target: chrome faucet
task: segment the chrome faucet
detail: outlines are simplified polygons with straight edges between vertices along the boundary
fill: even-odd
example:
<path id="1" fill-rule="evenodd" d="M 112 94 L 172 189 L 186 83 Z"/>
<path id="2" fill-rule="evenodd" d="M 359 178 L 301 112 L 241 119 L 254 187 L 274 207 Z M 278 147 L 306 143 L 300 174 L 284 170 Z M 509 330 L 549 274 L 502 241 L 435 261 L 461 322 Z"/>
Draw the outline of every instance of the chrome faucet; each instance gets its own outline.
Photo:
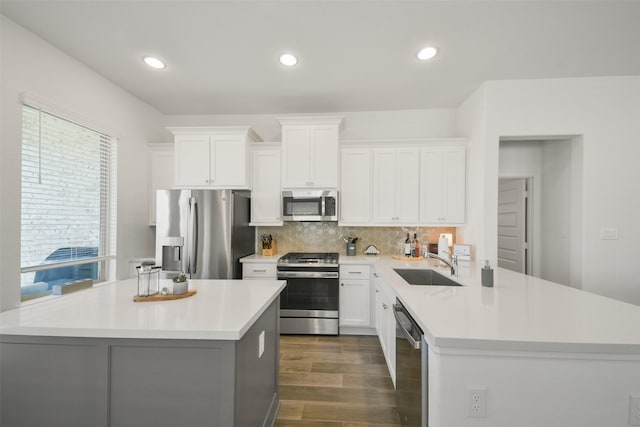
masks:
<path id="1" fill-rule="evenodd" d="M 445 251 L 449 255 L 451 256 L 451 261 L 450 261 L 436 254 L 428 252 L 425 252 L 424 257 L 426 259 L 431 258 L 435 258 L 441 261 L 446 264 L 450 268 L 451 276 L 458 276 L 458 264 L 457 255 L 452 255 Z"/>

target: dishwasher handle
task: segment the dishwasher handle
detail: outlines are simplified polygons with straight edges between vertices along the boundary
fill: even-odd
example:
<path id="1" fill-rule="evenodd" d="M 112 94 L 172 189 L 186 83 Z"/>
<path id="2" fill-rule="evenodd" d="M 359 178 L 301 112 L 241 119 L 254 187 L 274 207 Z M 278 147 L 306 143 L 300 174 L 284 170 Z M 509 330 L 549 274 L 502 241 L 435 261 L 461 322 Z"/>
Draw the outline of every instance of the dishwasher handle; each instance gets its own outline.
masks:
<path id="1" fill-rule="evenodd" d="M 413 322 L 407 315 L 404 311 L 404 308 L 399 304 L 393 304 L 393 312 L 396 319 L 398 328 L 403 334 L 405 338 L 410 344 L 412 348 L 417 349 L 421 349 L 421 341 L 414 338 L 410 332 L 409 328 L 413 329 L 414 327 Z"/>

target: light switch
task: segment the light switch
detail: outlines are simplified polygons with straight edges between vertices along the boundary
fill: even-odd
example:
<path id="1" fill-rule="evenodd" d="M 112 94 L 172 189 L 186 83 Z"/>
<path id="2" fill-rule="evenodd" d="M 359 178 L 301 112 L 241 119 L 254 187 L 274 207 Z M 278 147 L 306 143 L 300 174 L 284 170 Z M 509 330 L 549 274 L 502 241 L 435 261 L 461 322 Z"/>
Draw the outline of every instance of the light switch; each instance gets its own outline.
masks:
<path id="1" fill-rule="evenodd" d="M 604 227 L 606 228 L 601 228 L 600 235 L 600 239 L 603 240 L 617 240 L 618 238 L 618 229 L 613 227 Z"/>

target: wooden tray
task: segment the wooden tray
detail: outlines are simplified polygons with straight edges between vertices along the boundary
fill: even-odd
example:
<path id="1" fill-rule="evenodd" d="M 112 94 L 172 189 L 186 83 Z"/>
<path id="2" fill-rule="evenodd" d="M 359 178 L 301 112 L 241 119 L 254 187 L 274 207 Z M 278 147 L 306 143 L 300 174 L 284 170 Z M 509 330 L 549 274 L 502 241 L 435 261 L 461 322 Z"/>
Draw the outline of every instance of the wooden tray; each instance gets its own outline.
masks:
<path id="1" fill-rule="evenodd" d="M 396 260 L 411 262 L 423 261 L 426 260 L 422 257 L 409 257 L 397 255 L 393 255 L 392 258 Z"/>
<path id="2" fill-rule="evenodd" d="M 193 296 L 197 293 L 197 289 L 186 291 L 188 292 L 184 294 L 178 295 L 170 294 L 164 295 L 160 294 L 156 294 L 151 296 L 143 296 L 135 295 L 133 299 L 134 302 L 150 302 L 159 301 L 174 300 L 181 299 Z"/>

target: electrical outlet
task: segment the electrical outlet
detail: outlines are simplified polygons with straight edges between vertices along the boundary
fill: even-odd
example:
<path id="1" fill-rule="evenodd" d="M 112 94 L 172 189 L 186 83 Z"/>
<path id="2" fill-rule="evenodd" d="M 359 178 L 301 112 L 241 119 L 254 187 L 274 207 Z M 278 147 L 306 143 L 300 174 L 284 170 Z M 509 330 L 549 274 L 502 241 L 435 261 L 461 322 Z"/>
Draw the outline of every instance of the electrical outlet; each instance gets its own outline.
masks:
<path id="1" fill-rule="evenodd" d="M 467 417 L 473 417 L 482 418 L 487 416 L 487 411 L 486 388 L 487 387 L 479 386 L 477 387 L 467 387 Z"/>
<path id="2" fill-rule="evenodd" d="M 629 395 L 629 425 L 634 426 L 640 426 L 640 395 Z"/>
<path id="3" fill-rule="evenodd" d="M 259 335 L 258 358 L 261 358 L 264 352 L 265 348 L 265 331 L 262 331 Z"/>

